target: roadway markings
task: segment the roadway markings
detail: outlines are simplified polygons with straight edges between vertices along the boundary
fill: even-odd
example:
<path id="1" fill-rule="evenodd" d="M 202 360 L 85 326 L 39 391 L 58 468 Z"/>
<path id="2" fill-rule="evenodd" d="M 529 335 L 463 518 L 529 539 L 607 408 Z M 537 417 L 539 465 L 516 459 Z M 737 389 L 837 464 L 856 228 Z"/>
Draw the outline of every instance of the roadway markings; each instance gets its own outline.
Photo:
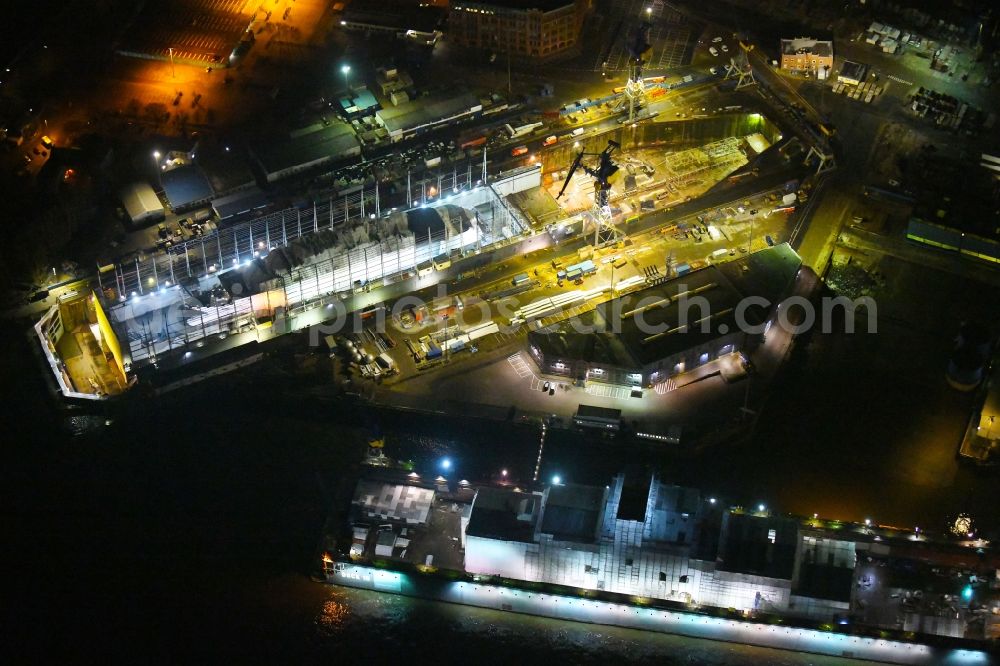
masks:
<path id="1" fill-rule="evenodd" d="M 631 397 L 631 388 L 627 387 L 597 383 L 589 383 L 585 390 L 588 394 L 600 397 L 604 397 L 618 399 L 623 399 Z"/>
<path id="2" fill-rule="evenodd" d="M 677 388 L 677 384 L 675 378 L 670 378 L 665 381 L 655 384 L 654 387 L 655 392 L 660 395 L 663 395 Z"/>
<path id="3" fill-rule="evenodd" d="M 528 376 L 533 376 L 533 372 L 523 358 L 521 352 L 519 352 L 508 356 L 507 360 L 511 366 L 521 379 Z"/>

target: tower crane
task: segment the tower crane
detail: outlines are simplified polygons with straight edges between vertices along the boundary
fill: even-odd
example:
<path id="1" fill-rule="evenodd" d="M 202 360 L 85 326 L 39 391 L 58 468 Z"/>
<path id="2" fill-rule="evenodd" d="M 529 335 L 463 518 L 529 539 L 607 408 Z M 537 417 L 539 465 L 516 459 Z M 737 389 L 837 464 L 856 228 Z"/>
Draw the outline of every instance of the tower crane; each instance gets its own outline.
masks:
<path id="1" fill-rule="evenodd" d="M 598 247 L 620 239 L 624 239 L 624 235 L 616 229 L 612 223 L 612 215 L 610 207 L 610 196 L 612 184 L 617 180 L 619 168 L 611 158 L 612 153 L 621 147 L 618 142 L 609 139 L 608 146 L 600 153 L 579 152 L 575 158 L 559 193 L 557 199 L 563 195 L 570 181 L 577 170 L 582 168 L 593 179 L 594 195 L 594 205 L 592 210 L 595 226 L 594 247 Z M 598 157 L 597 166 L 593 167 L 583 164 L 583 157 Z"/>

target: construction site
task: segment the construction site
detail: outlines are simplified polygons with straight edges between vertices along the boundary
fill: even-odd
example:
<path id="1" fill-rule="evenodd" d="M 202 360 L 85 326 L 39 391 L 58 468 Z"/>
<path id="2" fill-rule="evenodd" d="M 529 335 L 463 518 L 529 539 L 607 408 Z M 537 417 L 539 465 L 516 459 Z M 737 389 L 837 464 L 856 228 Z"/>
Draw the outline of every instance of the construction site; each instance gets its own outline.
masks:
<path id="1" fill-rule="evenodd" d="M 588 161 L 587 155 L 599 156 L 611 141 L 619 147 L 615 155 L 617 169 L 609 177 L 606 214 L 610 224 L 627 226 L 636 216 L 659 210 L 665 210 L 703 195 L 721 182 L 755 176 L 753 161 L 782 137 L 779 130 L 759 113 L 742 113 L 734 110 L 730 113 L 675 122 L 651 123 L 614 130 L 588 139 L 578 148 Z M 555 151 L 544 159 L 544 189 L 555 205 L 534 204 L 546 212 L 541 217 L 550 219 L 594 212 L 594 174 L 581 168 L 571 174 L 573 160 L 572 149 Z"/>

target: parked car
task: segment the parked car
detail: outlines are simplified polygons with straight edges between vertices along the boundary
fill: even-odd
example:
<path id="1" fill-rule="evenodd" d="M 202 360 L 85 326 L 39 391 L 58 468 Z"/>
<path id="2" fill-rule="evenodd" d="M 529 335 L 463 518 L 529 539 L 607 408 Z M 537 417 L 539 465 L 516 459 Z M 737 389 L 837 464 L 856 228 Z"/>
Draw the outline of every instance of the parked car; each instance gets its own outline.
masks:
<path id="1" fill-rule="evenodd" d="M 719 56 L 719 51 L 714 47 L 710 47 L 709 50 L 710 54 L 715 57 Z"/>

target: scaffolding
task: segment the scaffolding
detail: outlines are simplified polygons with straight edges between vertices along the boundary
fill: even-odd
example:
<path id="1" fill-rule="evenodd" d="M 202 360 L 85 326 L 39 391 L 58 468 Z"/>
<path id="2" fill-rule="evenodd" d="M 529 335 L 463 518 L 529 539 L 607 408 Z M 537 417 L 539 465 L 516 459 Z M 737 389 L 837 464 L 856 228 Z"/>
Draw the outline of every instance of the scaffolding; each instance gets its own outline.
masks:
<path id="1" fill-rule="evenodd" d="M 666 154 L 664 165 L 667 184 L 681 185 L 695 177 L 710 171 L 729 173 L 746 164 L 748 160 L 741 148 L 744 139 L 736 137 L 728 137 L 724 139 L 699 147 Z"/>
<path id="2" fill-rule="evenodd" d="M 465 230 L 445 220 L 444 229 L 419 237 L 407 229 L 405 211 L 385 211 L 381 217 L 365 213 L 363 192 L 335 201 L 317 202 L 308 210 L 286 209 L 199 239 L 188 241 L 161 253 L 136 258 L 116 267 L 101 281 L 109 312 L 127 348 L 131 366 L 214 335 L 227 335 L 252 328 L 261 310 L 272 314 L 279 305 L 289 315 L 303 313 L 331 294 L 353 293 L 358 286 L 395 282 L 417 273 L 419 266 L 442 254 L 476 252 L 514 242 L 529 226 L 494 189 L 524 175 L 518 173 L 484 187 L 460 178 L 445 180 L 438 191 L 443 197 L 420 208 L 460 209 L 472 214 L 472 223 Z M 220 276 L 248 266 L 280 248 L 299 262 L 261 284 L 261 290 L 245 296 L 224 293 Z"/>

